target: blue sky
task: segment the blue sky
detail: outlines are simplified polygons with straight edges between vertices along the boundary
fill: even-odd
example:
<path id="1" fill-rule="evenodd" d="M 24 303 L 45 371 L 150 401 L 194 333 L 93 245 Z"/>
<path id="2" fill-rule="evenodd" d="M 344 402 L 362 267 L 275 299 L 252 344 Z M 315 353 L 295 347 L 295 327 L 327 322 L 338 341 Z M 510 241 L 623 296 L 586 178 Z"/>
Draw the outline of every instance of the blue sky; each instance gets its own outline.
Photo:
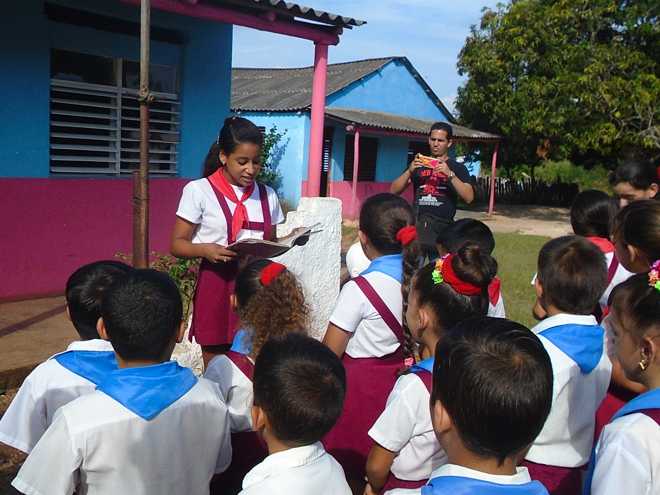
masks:
<path id="1" fill-rule="evenodd" d="M 358 59 L 391 56 L 406 56 L 447 106 L 452 109 L 458 86 L 463 82 L 456 69 L 457 58 L 472 24 L 479 23 L 482 7 L 495 7 L 498 0 L 303 0 L 299 3 L 315 8 L 368 21 L 366 25 L 345 31 L 338 46 L 329 48 L 329 63 L 336 63 Z M 313 64 L 313 44 L 310 42 L 239 27 L 234 27 L 233 61 L 234 67 L 286 67 L 307 66 Z"/>

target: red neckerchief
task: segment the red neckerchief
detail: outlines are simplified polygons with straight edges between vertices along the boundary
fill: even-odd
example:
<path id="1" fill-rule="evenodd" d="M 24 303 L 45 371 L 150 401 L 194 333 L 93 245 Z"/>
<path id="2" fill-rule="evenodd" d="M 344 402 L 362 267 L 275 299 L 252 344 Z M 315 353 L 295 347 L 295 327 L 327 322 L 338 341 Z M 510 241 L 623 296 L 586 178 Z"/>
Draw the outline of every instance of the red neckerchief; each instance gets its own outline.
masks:
<path id="1" fill-rule="evenodd" d="M 494 306 L 496 306 L 500 298 L 501 292 L 501 280 L 496 276 L 489 285 L 488 290 L 489 297 L 490 303 Z"/>
<path id="2" fill-rule="evenodd" d="M 613 243 L 609 240 L 602 237 L 592 236 L 585 237 L 602 251 L 605 254 L 614 252 L 615 249 Z"/>
<path id="3" fill-rule="evenodd" d="M 208 177 L 208 179 L 216 189 L 218 189 L 226 198 L 235 203 L 236 207 L 232 218 L 231 235 L 228 241 L 228 245 L 235 241 L 245 222 L 249 222 L 249 218 L 247 209 L 244 203 L 253 193 L 255 186 L 255 182 L 246 188 L 241 198 L 238 198 L 235 191 L 222 172 L 222 167 Z"/>

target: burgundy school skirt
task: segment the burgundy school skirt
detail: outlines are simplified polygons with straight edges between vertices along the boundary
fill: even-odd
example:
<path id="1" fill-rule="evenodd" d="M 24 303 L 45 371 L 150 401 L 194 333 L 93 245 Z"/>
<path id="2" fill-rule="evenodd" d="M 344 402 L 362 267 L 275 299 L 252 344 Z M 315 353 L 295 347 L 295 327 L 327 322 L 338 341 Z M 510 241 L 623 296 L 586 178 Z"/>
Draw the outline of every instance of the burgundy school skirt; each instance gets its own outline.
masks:
<path id="1" fill-rule="evenodd" d="M 419 488 L 425 485 L 428 481 L 428 479 L 421 480 L 417 481 L 403 480 L 399 479 L 390 472 L 389 476 L 385 485 L 381 491 L 381 493 L 385 493 L 389 490 L 400 489 L 414 489 Z"/>
<path id="2" fill-rule="evenodd" d="M 210 495 L 234 495 L 239 493 L 242 488 L 242 482 L 246 474 L 254 467 L 265 459 L 268 454 L 267 446 L 256 431 L 251 431 L 231 433 L 232 455 L 231 463 L 227 470 L 221 474 L 215 476 L 211 484 Z"/>
<path id="3" fill-rule="evenodd" d="M 204 258 L 201 263 L 193 301 L 193 313 L 191 329 L 189 336 L 190 340 L 194 337 L 196 342 L 203 346 L 227 345 L 231 344 L 238 325 L 238 315 L 231 309 L 230 297 L 234 290 L 235 280 L 238 273 L 238 261 L 211 263 Z"/>
<path id="4" fill-rule="evenodd" d="M 580 495 L 582 491 L 582 473 L 585 467 L 570 468 L 546 465 L 524 460 L 521 465 L 527 467 L 532 480 L 536 480 L 542 483 L 546 488 L 550 495 Z"/>
<path id="5" fill-rule="evenodd" d="M 333 428 L 324 438 L 323 443 L 326 449 L 343 467 L 347 478 L 364 479 L 367 457 L 373 443 L 367 433 L 383 411 L 388 397 L 398 376 L 398 371 L 404 367 L 404 360 L 402 352 L 398 350 L 391 354 L 380 358 L 352 358 L 344 354 L 342 361 L 346 371 L 347 387 L 342 415 Z"/>

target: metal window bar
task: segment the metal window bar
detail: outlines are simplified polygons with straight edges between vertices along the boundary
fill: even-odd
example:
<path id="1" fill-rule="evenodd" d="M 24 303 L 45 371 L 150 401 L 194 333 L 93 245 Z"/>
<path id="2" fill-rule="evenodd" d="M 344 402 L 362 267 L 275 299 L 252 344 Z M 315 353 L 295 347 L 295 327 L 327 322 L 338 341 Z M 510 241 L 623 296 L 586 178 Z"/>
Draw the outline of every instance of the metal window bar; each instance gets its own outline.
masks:
<path id="1" fill-rule="evenodd" d="M 122 59 L 117 61 L 117 84 L 113 86 L 94 84 L 51 78 L 50 113 L 50 169 L 52 173 L 117 175 L 132 172 L 139 162 L 138 91 L 122 87 Z M 171 175 L 177 172 L 178 147 L 180 140 L 180 102 L 177 94 L 155 93 L 156 101 L 150 110 L 152 124 L 150 132 L 151 173 Z"/>

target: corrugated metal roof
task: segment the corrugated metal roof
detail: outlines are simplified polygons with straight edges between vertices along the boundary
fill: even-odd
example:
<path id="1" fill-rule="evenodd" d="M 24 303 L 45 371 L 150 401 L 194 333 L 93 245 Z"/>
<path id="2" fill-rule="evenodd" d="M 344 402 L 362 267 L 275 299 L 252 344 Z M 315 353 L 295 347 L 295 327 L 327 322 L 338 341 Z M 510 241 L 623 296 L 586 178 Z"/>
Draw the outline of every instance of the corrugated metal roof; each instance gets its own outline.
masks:
<path id="1" fill-rule="evenodd" d="M 206 2 L 222 6 L 232 5 L 260 11 L 269 11 L 274 12 L 279 15 L 283 15 L 295 18 L 310 20 L 319 23 L 350 29 L 354 26 L 360 26 L 367 23 L 366 21 L 327 12 L 294 3 L 288 2 L 281 0 L 206 0 Z"/>
<path id="2" fill-rule="evenodd" d="M 360 110 L 356 109 L 327 107 L 325 112 L 327 116 L 348 124 L 351 123 L 360 126 L 397 132 L 413 133 L 423 135 L 427 135 L 431 126 L 434 122 L 385 113 Z M 451 123 L 453 134 L 455 138 L 465 140 L 498 140 L 502 138 L 498 135 L 472 129 Z"/>
<path id="3" fill-rule="evenodd" d="M 311 105 L 311 99 L 313 72 L 313 67 L 295 68 L 269 69 L 265 68 L 238 68 L 232 69 L 231 100 L 231 108 L 235 111 L 294 111 L 306 109 Z M 379 69 L 396 58 L 388 57 L 328 65 L 326 94 L 330 95 Z"/>

